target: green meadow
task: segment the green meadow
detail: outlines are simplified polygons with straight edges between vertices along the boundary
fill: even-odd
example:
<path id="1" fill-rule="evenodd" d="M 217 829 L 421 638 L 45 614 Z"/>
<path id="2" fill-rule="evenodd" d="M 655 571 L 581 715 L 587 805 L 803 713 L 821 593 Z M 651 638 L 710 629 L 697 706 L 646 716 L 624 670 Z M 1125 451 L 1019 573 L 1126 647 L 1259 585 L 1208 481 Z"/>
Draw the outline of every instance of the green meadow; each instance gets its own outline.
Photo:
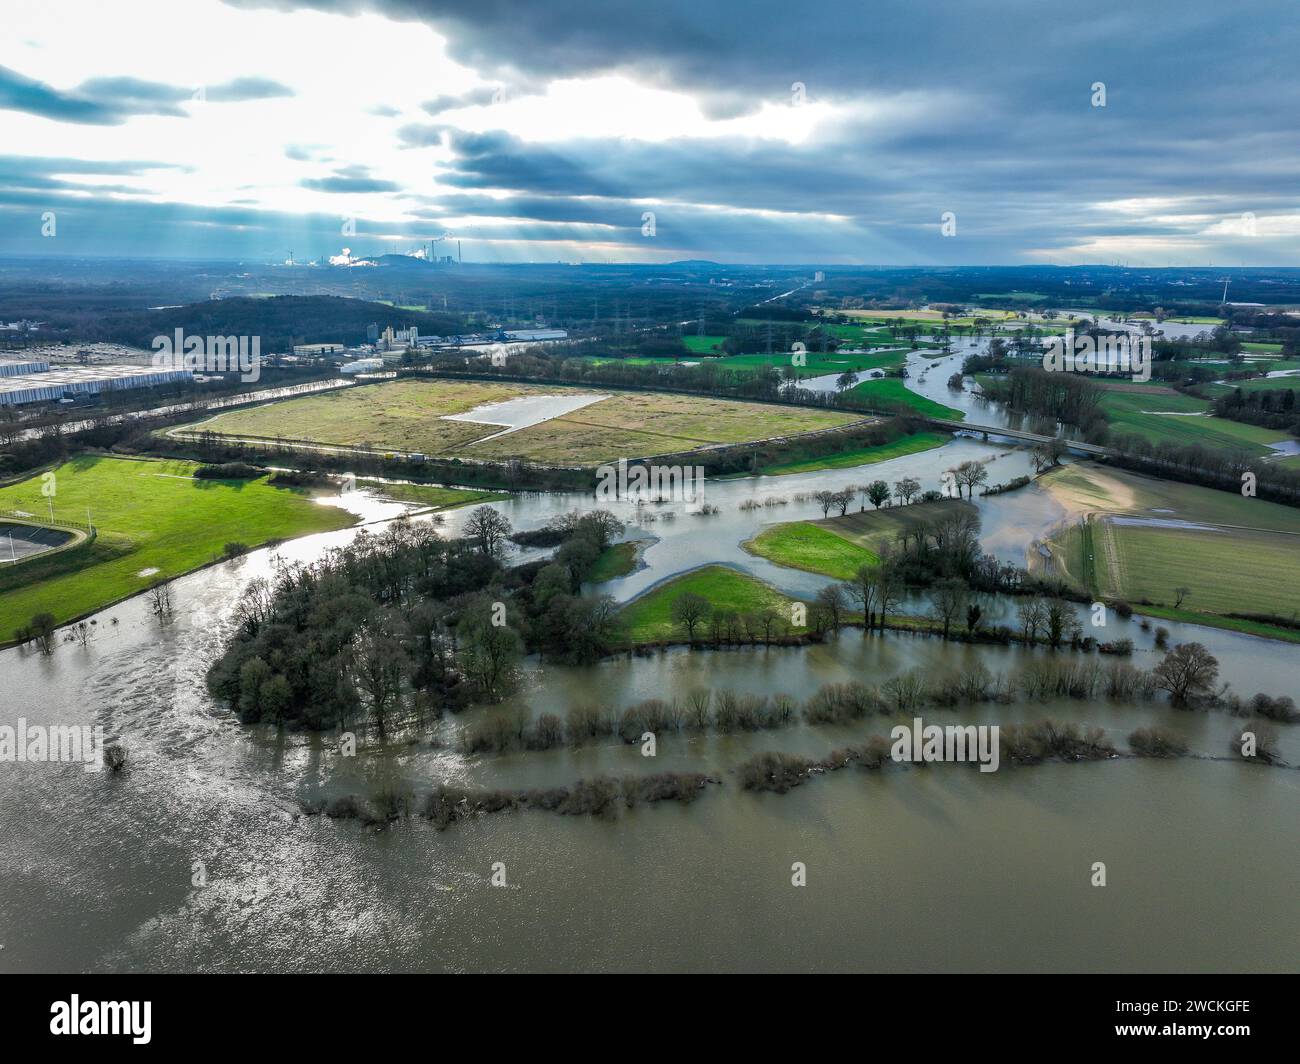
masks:
<path id="1" fill-rule="evenodd" d="M 1053 535 L 1048 544 L 1064 576 L 1091 593 L 1127 599 L 1151 615 L 1300 641 L 1300 631 L 1224 616 L 1231 613 L 1296 616 L 1295 588 L 1300 585 L 1300 510 L 1237 493 L 1166 481 L 1082 462 L 1050 471 L 1038 483 L 1079 518 Z M 1162 523 L 1140 524 L 1124 523 L 1125 518 L 1153 518 Z M 1180 605 L 1179 588 L 1189 589 Z"/>
<path id="2" fill-rule="evenodd" d="M 1206 415 L 1210 402 L 1181 394 L 1164 394 L 1154 395 L 1108 390 L 1101 400 L 1101 407 L 1113 433 L 1141 436 L 1153 443 L 1169 442 L 1184 445 L 1198 444 L 1219 449 L 1243 451 L 1253 456 L 1263 456 L 1271 453 L 1267 444 L 1290 439 L 1285 433 Z"/>
<path id="3" fill-rule="evenodd" d="M 598 558 L 587 579 L 591 584 L 602 583 L 631 573 L 636 567 L 639 545 L 635 542 L 620 542 L 607 547 Z"/>
<path id="4" fill-rule="evenodd" d="M 901 378 L 888 377 L 859 383 L 851 389 L 852 394 L 875 404 L 898 405 L 906 406 L 922 415 L 953 420 L 964 420 L 964 412 L 943 405 L 911 391 Z"/>
<path id="5" fill-rule="evenodd" d="M 715 354 L 720 352 L 722 343 L 726 340 L 725 336 L 714 335 L 696 336 L 683 336 L 682 340 L 684 344 L 691 352 L 701 354 Z"/>
<path id="6" fill-rule="evenodd" d="M 780 565 L 820 574 L 843 580 L 851 579 L 863 565 L 879 564 L 879 558 L 875 553 L 812 522 L 803 521 L 778 524 L 764 529 L 753 539 L 743 544 L 745 550 Z"/>
<path id="7" fill-rule="evenodd" d="M 759 470 L 762 475 L 782 475 L 830 469 L 849 468 L 881 462 L 942 446 L 949 441 L 949 437 L 938 432 L 919 432 L 904 436 L 885 444 L 860 448 L 820 457 L 771 465 Z"/>
<path id="8" fill-rule="evenodd" d="M 194 480 L 195 463 L 82 456 L 55 468 L 54 517 L 83 522 L 89 507 L 98 536 L 85 546 L 0 569 L 0 643 L 11 641 L 15 629 L 46 611 L 61 624 L 144 590 L 157 581 L 181 575 L 220 558 L 229 542 L 252 548 L 270 541 L 347 527 L 355 522 L 356 516 L 338 507 L 316 504 L 301 490 L 269 486 L 263 478 L 246 481 Z M 0 488 L 0 510 L 21 510 L 41 517 L 48 513 L 40 476 Z"/>
<path id="9" fill-rule="evenodd" d="M 620 615 L 629 639 L 635 643 L 684 640 L 684 634 L 672 615 L 672 605 L 682 594 L 691 593 L 704 597 L 716 608 L 731 610 L 741 614 L 758 612 L 768 607 L 781 611 L 786 619 L 790 619 L 793 600 L 761 581 L 744 573 L 720 565 L 710 565 L 681 575 L 648 591 L 625 606 Z M 797 627 L 792 630 L 800 633 L 805 628 Z"/>

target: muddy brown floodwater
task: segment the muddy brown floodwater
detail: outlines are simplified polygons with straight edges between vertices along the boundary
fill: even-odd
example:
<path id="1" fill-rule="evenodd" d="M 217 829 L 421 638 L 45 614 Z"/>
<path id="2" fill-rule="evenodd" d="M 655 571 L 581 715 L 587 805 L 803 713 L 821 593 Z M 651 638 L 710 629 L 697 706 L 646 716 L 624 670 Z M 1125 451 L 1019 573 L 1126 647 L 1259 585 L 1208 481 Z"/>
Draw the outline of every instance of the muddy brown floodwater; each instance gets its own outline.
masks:
<path id="1" fill-rule="evenodd" d="M 1300 772 L 1202 760 L 1053 764 L 981 774 L 958 766 L 831 773 L 783 796 L 743 792 L 733 769 L 756 750 L 820 755 L 894 723 L 879 717 L 850 728 L 794 727 L 750 736 L 665 737 L 653 762 L 617 740 L 573 750 L 479 758 L 422 743 L 367 747 L 345 759 L 319 738 L 242 727 L 206 694 L 202 676 L 223 645 L 241 589 L 271 563 L 265 549 L 175 582 L 176 619 L 161 627 L 138 598 L 102 612 L 89 645 L 61 644 L 50 658 L 14 649 L 0 653 L 4 721 L 101 725 L 129 748 L 128 768 L 117 776 L 66 765 L 0 764 L 0 970 L 55 970 L 599 970 L 1293 970 L 1300 939 L 1295 893 L 1300 864 Z M 586 700 L 616 707 L 705 687 L 806 697 L 822 683 L 855 679 L 876 683 L 914 666 L 937 674 L 975 660 L 1006 671 L 1036 652 L 846 631 L 835 642 L 811 648 L 667 653 L 573 669 L 530 662 L 517 704 L 539 714 Z M 394 781 L 420 791 L 443 779 L 484 787 L 559 784 L 604 771 L 618 775 L 677 769 L 709 772 L 723 781 L 689 807 L 660 803 L 607 820 L 518 811 L 455 824 L 442 833 L 418 819 L 382 832 L 298 813 L 300 799 L 363 791 Z M 748 556 L 738 545 L 766 523 L 814 515 L 805 503 L 740 512 L 740 500 L 910 473 L 927 483 L 967 456 L 993 458 L 992 484 L 1026 471 L 1024 452 L 961 439 L 943 448 L 863 469 L 708 485 L 720 515 L 649 521 L 629 534 L 652 538 L 643 569 L 607 586 L 621 601 L 694 564 L 722 560 L 805 595 L 824 581 Z M 1221 756 L 1240 723 L 1220 713 L 1177 713 L 1164 706 L 1072 702 L 979 707 L 926 718 L 986 724 L 1053 716 L 1102 726 L 1118 746 L 1134 727 L 1155 722 L 1181 730 L 1194 751 Z M 1197 637 L 1221 658 L 1224 678 L 1245 693 L 1296 694 L 1300 647 L 1171 623 L 1174 641 Z M 1031 490 L 981 502 L 988 542 L 1011 557 L 1058 514 Z M 525 495 L 497 504 L 522 529 L 591 499 Z M 282 557 L 307 560 L 356 534 L 350 529 L 283 544 Z M 1139 644 L 1134 663 L 1148 668 L 1156 656 L 1135 622 L 1113 622 Z M 343 500 L 377 522 L 403 509 L 357 496 Z M 1300 763 L 1298 729 L 1282 729 L 1283 756 Z M 794 861 L 806 863 L 807 887 L 790 885 Z M 1107 886 L 1089 884 L 1096 861 L 1107 865 Z M 508 886 L 490 885 L 499 862 Z M 193 885 L 201 861 L 207 885 Z"/>

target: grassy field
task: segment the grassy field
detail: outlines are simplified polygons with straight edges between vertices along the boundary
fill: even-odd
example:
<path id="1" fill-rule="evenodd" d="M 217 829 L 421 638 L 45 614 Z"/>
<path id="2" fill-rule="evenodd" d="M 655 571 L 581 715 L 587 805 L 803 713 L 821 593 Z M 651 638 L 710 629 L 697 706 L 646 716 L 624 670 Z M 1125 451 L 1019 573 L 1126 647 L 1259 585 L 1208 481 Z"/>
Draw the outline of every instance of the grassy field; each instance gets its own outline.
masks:
<path id="1" fill-rule="evenodd" d="M 1048 297 L 1042 293 L 1019 291 L 1012 291 L 1004 293 L 985 293 L 976 295 L 975 299 L 1006 300 L 1016 302 L 1036 303 L 1046 301 Z"/>
<path id="2" fill-rule="evenodd" d="M 637 542 L 623 542 L 611 545 L 600 555 L 587 579 L 591 583 L 602 583 L 629 574 L 636 568 L 639 546 Z"/>
<path id="3" fill-rule="evenodd" d="M 763 468 L 760 472 L 765 475 L 782 475 L 830 469 L 848 468 L 880 462 L 942 446 L 950 441 L 948 436 L 934 432 L 920 432 L 904 436 L 889 443 L 847 451 L 812 459 L 778 464 Z"/>
<path id="4" fill-rule="evenodd" d="M 984 319 L 1005 331 L 1019 329 L 1033 329 L 1045 333 L 1061 333 L 1071 324 L 1067 319 L 1046 320 L 1027 309 L 1027 318 L 1021 318 L 1011 311 L 989 308 L 979 308 L 967 315 L 948 318 L 946 324 L 952 327 L 970 328 L 974 326 L 976 318 Z M 946 323 L 939 311 L 919 309 L 882 311 L 848 310 L 835 312 L 859 319 L 864 325 L 881 327 L 898 319 L 908 325 L 929 326 L 940 326 Z"/>
<path id="5" fill-rule="evenodd" d="M 806 365 L 793 366 L 791 352 L 775 354 L 748 354 L 729 356 L 716 360 L 713 364 L 732 369 L 758 369 L 771 366 L 779 370 L 792 367 L 800 379 L 831 374 L 839 374 L 849 370 L 859 373 L 896 368 L 904 364 L 909 348 L 897 348 L 864 352 L 835 351 L 829 352 L 806 351 Z"/>
<path id="6" fill-rule="evenodd" d="M 1294 589 L 1300 585 L 1300 510 L 1234 493 L 1163 481 L 1079 462 L 1044 475 L 1038 482 L 1086 524 L 1076 521 L 1053 536 L 1048 544 L 1066 576 L 1090 591 L 1136 602 L 1146 599 L 1166 612 L 1156 614 L 1270 635 L 1263 625 L 1224 620 L 1217 615 L 1235 612 L 1291 616 L 1298 610 Z M 1183 523 L 1176 527 L 1122 523 L 1123 519 L 1142 518 Z M 1176 605 L 1178 587 L 1190 588 L 1180 607 Z"/>
<path id="7" fill-rule="evenodd" d="M 696 336 L 683 336 L 682 340 L 684 344 L 691 352 L 701 354 L 714 354 L 721 350 L 721 344 L 726 340 L 725 336 L 712 335 Z"/>
<path id="8" fill-rule="evenodd" d="M 723 566 L 711 565 L 684 574 L 654 588 L 629 603 L 619 615 L 632 642 L 685 641 L 684 631 L 672 619 L 672 604 L 681 595 L 690 592 L 704 597 L 716 608 L 732 610 L 742 614 L 756 612 L 768 607 L 781 611 L 786 619 L 790 620 L 792 600 L 787 598 L 775 589 L 751 576 Z M 805 628 L 797 627 L 792 630 L 801 633 Z"/>
<path id="9" fill-rule="evenodd" d="M 1108 390 L 1101 400 L 1101 407 L 1113 432 L 1140 436 L 1154 443 L 1171 442 L 1183 445 L 1199 444 L 1220 449 L 1245 451 L 1255 457 L 1270 454 L 1267 444 L 1288 439 L 1285 433 L 1209 416 L 1199 416 L 1211 408 L 1207 401 L 1180 394 L 1162 394 L 1154 395 Z"/>
<path id="10" fill-rule="evenodd" d="M 1177 586 L 1192 589 L 1181 606 L 1197 613 L 1246 612 L 1284 616 L 1294 614 L 1300 606 L 1294 590 L 1300 586 L 1300 535 L 1249 529 L 1194 530 L 1122 525 L 1109 517 L 1094 518 L 1094 535 L 1100 555 L 1109 563 L 1095 566 L 1102 594 L 1175 606 Z"/>
<path id="11" fill-rule="evenodd" d="M 1300 643 L 1300 630 L 1244 619 L 1200 613 L 1186 608 L 1178 609 L 1160 606 L 1145 605 L 1138 607 L 1143 614 L 1155 618 L 1193 624 L 1198 624 L 1249 635 L 1295 643 Z"/>
<path id="12" fill-rule="evenodd" d="M 55 515 L 83 521 L 90 506 L 98 537 L 91 545 L 0 570 L 0 642 L 9 641 L 15 629 L 39 612 L 50 612 L 61 623 L 143 590 L 159 579 L 174 577 L 218 559 L 227 543 L 237 541 L 251 548 L 269 541 L 346 527 L 357 519 L 341 508 L 315 504 L 301 490 L 270 487 L 265 481 L 217 481 L 192 479 L 194 463 L 171 461 L 144 461 L 88 456 L 71 460 L 56 469 Z M 0 508 L 40 514 L 47 513 L 39 476 L 0 490 Z"/>
<path id="13" fill-rule="evenodd" d="M 220 414 L 196 427 L 235 436 L 282 437 L 321 443 L 490 459 L 517 457 L 549 464 L 587 464 L 687 450 L 710 444 L 740 443 L 842 426 L 862 419 L 857 414 L 692 396 L 622 391 L 558 418 L 490 440 L 482 438 L 500 431 L 500 426 L 445 420 L 442 415 L 467 412 L 478 405 L 523 396 L 592 394 L 577 389 L 460 381 L 406 380 L 388 384 L 355 388 Z"/>
<path id="14" fill-rule="evenodd" d="M 803 521 L 779 524 L 763 529 L 758 536 L 742 545 L 745 550 L 778 564 L 845 580 L 851 579 L 863 564 L 878 564 L 880 558 L 871 551 L 812 522 Z"/>
<path id="15" fill-rule="evenodd" d="M 1300 376 L 1293 377 L 1257 378 L 1232 382 L 1232 384 L 1214 384 L 1206 386 L 1208 392 L 1215 396 L 1223 395 L 1235 390 L 1246 392 L 1267 391 L 1288 389 L 1293 390 L 1300 389 Z"/>
<path id="16" fill-rule="evenodd" d="M 890 346 L 886 350 L 821 352 L 812 350 L 804 352 L 807 364 L 793 367 L 791 351 L 711 356 L 707 350 L 698 351 L 705 364 L 733 370 L 752 370 L 771 367 L 780 371 L 789 367 L 795 369 L 799 378 L 839 373 L 849 369 L 858 372 L 893 369 L 904 364 L 909 348 L 897 346 L 897 342 L 887 337 L 881 342 Z M 604 358 L 594 360 L 602 363 L 621 362 L 638 365 L 670 365 L 681 360 L 665 357 L 641 357 L 620 360 Z M 840 325 L 837 329 L 852 329 Z"/>
<path id="17" fill-rule="evenodd" d="M 874 403 L 889 404 L 902 404 L 926 416 L 957 420 L 963 420 L 964 412 L 937 403 L 908 389 L 901 378 L 885 378 L 860 383 L 851 390 L 853 394 Z"/>
<path id="18" fill-rule="evenodd" d="M 271 439 L 281 438 L 331 444 L 441 454 L 456 450 L 501 429 L 487 424 L 444 420 L 442 415 L 464 413 L 482 404 L 545 393 L 574 394 L 572 389 L 537 389 L 525 385 L 478 382 L 405 380 L 387 384 L 355 387 L 222 413 L 191 428 L 229 435 Z"/>
<path id="19" fill-rule="evenodd" d="M 859 324 L 828 323 L 823 321 L 818 323 L 818 328 L 834 336 L 840 340 L 864 345 L 887 346 L 897 343 L 897 339 L 887 329 Z"/>

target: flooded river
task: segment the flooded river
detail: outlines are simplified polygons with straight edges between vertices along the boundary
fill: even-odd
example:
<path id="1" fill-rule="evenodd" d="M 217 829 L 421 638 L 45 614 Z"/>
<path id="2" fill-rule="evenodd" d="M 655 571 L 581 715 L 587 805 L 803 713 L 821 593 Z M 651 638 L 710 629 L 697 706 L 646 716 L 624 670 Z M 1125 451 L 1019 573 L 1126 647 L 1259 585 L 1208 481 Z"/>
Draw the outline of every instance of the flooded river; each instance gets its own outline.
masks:
<path id="1" fill-rule="evenodd" d="M 127 770 L 116 776 L 65 765 L 3 764 L 0 780 L 0 970 L 801 970 L 1291 970 L 1300 938 L 1294 897 L 1300 864 L 1300 773 L 1209 759 L 1053 764 L 982 774 L 955 766 L 829 774 L 783 796 L 743 792 L 733 768 L 760 749 L 819 755 L 895 723 L 884 717 L 841 729 L 800 725 L 756 735 L 665 737 L 653 762 L 619 741 L 543 753 L 472 757 L 422 741 L 367 746 L 345 759 L 323 738 L 242 727 L 206 694 L 202 676 L 223 645 L 242 588 L 271 567 L 272 551 L 260 550 L 176 581 L 176 619 L 161 626 L 140 598 L 103 611 L 89 645 L 61 644 L 50 657 L 14 649 L 0 653 L 4 716 L 36 723 L 100 724 L 129 749 Z M 899 634 L 866 638 L 851 630 L 821 647 L 622 656 L 585 669 L 528 663 L 523 687 L 503 711 L 562 712 L 577 701 L 615 707 L 710 688 L 805 698 L 824 682 L 878 681 L 915 667 L 937 675 L 974 660 L 1006 672 L 1042 651 L 957 645 Z M 665 578 L 710 561 L 734 566 L 804 596 L 826 581 L 749 556 L 740 546 L 766 524 L 821 514 L 794 495 L 908 474 L 935 488 L 941 472 L 970 457 L 990 461 L 990 484 L 1028 472 L 1026 452 L 960 437 L 942 448 L 858 469 L 707 483 L 706 496 L 721 512 L 705 518 L 676 503 L 619 510 L 633 537 L 647 540 L 643 568 L 602 588 L 624 602 Z M 499 814 L 437 830 L 417 819 L 384 832 L 298 813 L 300 800 L 399 784 L 421 792 L 437 781 L 511 788 L 662 770 L 703 771 L 722 781 L 689 808 L 666 803 L 607 820 L 529 812 Z M 1117 745 L 1140 723 L 1178 728 L 1194 752 L 1222 757 L 1241 724 L 1221 713 L 1177 713 L 1165 707 L 1072 702 L 977 707 L 926 718 L 989 724 L 1053 716 L 1102 726 Z M 1299 694 L 1300 647 L 1170 623 L 1173 642 L 1197 638 L 1219 656 L 1223 678 L 1243 693 Z M 986 548 L 1011 561 L 1063 513 L 1037 487 L 980 500 Z M 518 529 L 539 527 L 555 514 L 592 505 L 590 496 L 520 495 L 496 504 Z M 346 529 L 281 545 L 280 557 L 307 561 L 356 534 Z M 340 500 L 374 526 L 407 508 L 355 494 Z M 1150 636 L 1116 618 L 1114 635 L 1134 638 L 1141 667 L 1157 660 Z M 1300 728 L 1280 729 L 1283 757 L 1300 763 Z M 741 512 L 740 502 L 771 497 L 786 504 Z M 808 866 L 808 886 L 790 885 L 794 861 Z M 1106 863 L 1108 886 L 1090 886 L 1095 861 Z M 495 710 L 473 709 L 449 725 L 454 729 Z M 499 862 L 509 885 L 489 884 Z M 467 515 L 448 514 L 451 533 Z"/>

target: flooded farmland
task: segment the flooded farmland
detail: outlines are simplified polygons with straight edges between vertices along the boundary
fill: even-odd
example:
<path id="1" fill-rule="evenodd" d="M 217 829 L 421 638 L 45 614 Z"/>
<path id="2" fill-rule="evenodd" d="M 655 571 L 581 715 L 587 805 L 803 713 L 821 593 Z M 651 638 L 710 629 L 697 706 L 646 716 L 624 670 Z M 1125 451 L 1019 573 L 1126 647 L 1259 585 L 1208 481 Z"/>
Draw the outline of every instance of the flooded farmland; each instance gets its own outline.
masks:
<path id="1" fill-rule="evenodd" d="M 1276 970 L 1292 966 L 1300 935 L 1295 918 L 1300 773 L 1233 763 L 1222 756 L 1239 723 L 1222 713 L 1176 712 L 1161 703 L 1023 702 L 926 713 L 940 721 L 1008 724 L 1050 716 L 1099 727 L 1120 749 L 1132 728 L 1155 723 L 1176 730 L 1199 759 L 1052 763 L 982 774 L 957 766 L 829 773 L 784 796 L 743 791 L 734 770 L 750 754 L 768 749 L 816 757 L 897 723 L 884 716 L 832 728 L 799 723 L 773 732 L 665 736 L 653 764 L 616 738 L 573 749 L 482 756 L 462 753 L 454 735 L 483 714 L 560 712 L 583 701 L 619 709 L 646 698 L 683 698 L 701 688 L 806 699 L 825 682 L 881 681 L 914 668 L 936 676 L 978 662 L 998 674 L 1046 652 L 848 629 L 822 646 L 695 651 L 679 648 L 577 668 L 528 660 L 521 689 L 503 708 L 473 709 L 443 724 L 439 746 L 416 737 L 363 745 L 355 758 L 341 757 L 329 738 L 242 726 L 206 693 L 203 674 L 221 650 L 243 589 L 278 557 L 308 561 L 357 534 L 355 529 L 302 538 L 175 581 L 176 619 L 161 626 L 141 597 L 103 611 L 87 645 L 61 645 L 51 657 L 15 649 L 0 653 L 8 714 L 41 723 L 101 725 L 129 748 L 129 768 L 118 776 L 65 765 L 8 765 L 0 777 L 1 969 L 32 970 L 673 970 Z M 771 564 L 739 546 L 767 524 L 821 515 L 814 503 L 794 496 L 868 479 L 914 475 L 928 486 L 958 461 L 989 460 L 993 484 L 1029 471 L 1025 451 L 960 437 L 941 448 L 858 469 L 707 483 L 715 517 L 621 503 L 629 536 L 646 540 L 642 568 L 602 587 L 621 602 L 706 561 L 741 568 L 792 595 L 811 596 L 826 579 Z M 619 777 L 653 771 L 698 771 L 720 781 L 689 807 L 667 802 L 602 819 L 517 811 L 458 823 L 443 832 L 415 818 L 379 832 L 353 822 L 301 815 L 301 801 L 397 784 L 419 792 L 440 781 L 487 787 L 558 786 L 606 772 Z M 1242 693 L 1296 694 L 1300 647 L 1170 622 L 1171 641 L 1199 640 L 1220 658 L 1222 678 Z M 1034 487 L 979 500 L 985 548 L 1010 561 L 1061 516 L 1059 505 Z M 538 528 L 556 514 L 593 505 L 589 495 L 520 495 L 494 504 L 519 529 Z M 334 501 L 360 512 L 372 531 L 407 508 L 358 494 Z M 1114 623 L 1137 644 L 1133 664 L 1150 668 L 1158 653 L 1135 621 Z M 1282 732 L 1282 756 L 1300 762 L 1295 729 Z M 1090 886 L 1090 866 L 1102 860 L 1110 873 L 1105 889 Z M 790 887 L 794 861 L 807 865 L 808 888 Z M 771 496 L 786 503 L 741 511 L 741 502 Z M 494 865 L 503 865 L 509 889 L 490 886 Z M 451 511 L 446 530 L 454 535 L 467 513 Z M 195 861 L 205 869 L 206 886 L 193 885 Z"/>

